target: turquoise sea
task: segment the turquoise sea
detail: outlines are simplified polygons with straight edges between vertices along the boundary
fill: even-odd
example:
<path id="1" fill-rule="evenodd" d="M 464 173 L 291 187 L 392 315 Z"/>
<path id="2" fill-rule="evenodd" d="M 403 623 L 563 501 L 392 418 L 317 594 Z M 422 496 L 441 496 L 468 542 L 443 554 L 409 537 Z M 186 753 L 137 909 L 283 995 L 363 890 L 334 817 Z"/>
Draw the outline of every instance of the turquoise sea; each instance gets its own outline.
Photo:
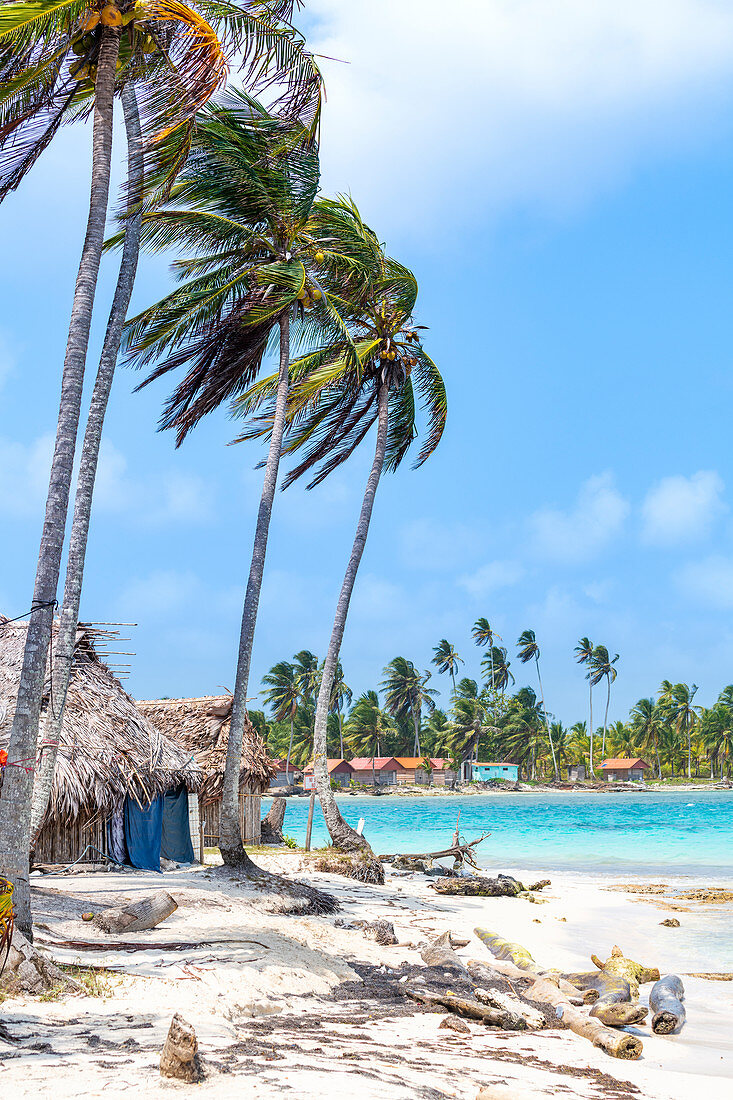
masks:
<path id="1" fill-rule="evenodd" d="M 463 797 L 341 796 L 337 801 L 347 821 L 354 826 L 364 817 L 364 831 L 376 853 L 435 851 L 449 845 L 460 809 L 460 832 L 469 840 L 488 830 L 492 834 L 481 846 L 481 863 L 496 870 L 580 871 L 615 874 L 669 874 L 733 879 L 733 792 L 692 792 L 594 794 L 574 793 L 501 793 Z M 308 804 L 306 796 L 287 798 L 284 832 L 304 843 Z M 317 801 L 313 832 L 313 847 L 328 844 L 328 837 Z M 271 802 L 263 799 L 263 813 Z"/>

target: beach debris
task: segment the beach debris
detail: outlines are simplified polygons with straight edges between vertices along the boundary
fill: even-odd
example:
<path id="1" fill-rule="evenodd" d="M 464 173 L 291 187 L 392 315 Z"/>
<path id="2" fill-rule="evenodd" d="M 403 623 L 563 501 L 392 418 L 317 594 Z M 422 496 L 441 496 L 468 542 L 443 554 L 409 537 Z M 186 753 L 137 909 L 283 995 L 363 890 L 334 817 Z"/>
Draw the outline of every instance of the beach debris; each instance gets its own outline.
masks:
<path id="1" fill-rule="evenodd" d="M 523 996 L 539 1004 L 552 1007 L 558 1020 L 577 1034 L 585 1038 L 614 1057 L 627 1060 L 640 1058 L 643 1047 L 640 1039 L 624 1031 L 614 1030 L 597 1017 L 591 1014 L 583 1003 L 584 993 L 571 982 L 573 975 L 564 976 L 558 973 L 541 970 L 529 952 L 520 945 L 506 940 L 487 930 L 475 928 L 476 935 L 495 957 L 495 969 L 507 976 L 519 979 L 530 977 L 534 980 L 530 988 L 522 990 Z M 475 979 L 477 973 L 475 966 L 469 962 L 468 969 Z"/>
<path id="2" fill-rule="evenodd" d="M 367 883 L 380 885 L 384 885 L 384 871 L 381 860 L 364 852 L 353 855 L 335 852 L 326 856 L 318 858 L 308 865 L 323 873 L 335 874 Z"/>
<path id="3" fill-rule="evenodd" d="M 624 956 L 622 949 L 616 945 L 612 949 L 610 957 L 603 963 L 596 955 L 591 955 L 591 960 L 598 969 L 611 976 L 625 978 L 629 983 L 632 1000 L 637 1000 L 639 995 L 639 985 L 660 980 L 660 973 L 658 968 L 648 968 Z"/>
<path id="4" fill-rule="evenodd" d="M 668 975 L 655 982 L 649 995 L 649 1006 L 652 1013 L 652 1030 L 657 1034 L 672 1034 L 680 1029 L 684 1024 L 686 1017 L 685 1006 L 681 1003 L 684 999 L 684 987 L 680 978 L 676 975 Z"/>
<path id="5" fill-rule="evenodd" d="M 701 889 L 693 889 L 681 892 L 677 896 L 689 900 L 693 900 L 708 904 L 723 904 L 733 901 L 733 891 L 720 887 L 708 887 Z"/>
<path id="6" fill-rule="evenodd" d="M 478 866 L 475 862 L 473 849 L 491 835 L 490 832 L 485 832 L 478 838 L 470 842 L 453 844 L 448 848 L 440 851 L 425 853 L 399 853 L 388 855 L 380 855 L 376 858 L 383 862 L 392 862 L 406 856 L 411 859 L 432 860 L 452 857 L 456 859 L 460 857 L 471 866 L 478 870 Z"/>
<path id="7" fill-rule="evenodd" d="M 551 886 L 551 880 L 547 879 L 543 879 L 530 885 L 525 888 L 529 891 L 541 891 L 547 887 Z"/>
<path id="8" fill-rule="evenodd" d="M 171 895 L 165 891 L 160 891 L 155 894 L 129 903 L 124 906 L 109 908 L 97 914 L 93 919 L 93 924 L 106 933 L 113 934 L 141 931 L 154 927 L 171 915 L 179 907 Z"/>
<path id="9" fill-rule="evenodd" d="M 660 926 L 670 927 L 674 928 L 678 928 L 681 926 L 679 920 L 675 918 L 668 918 L 661 921 Z"/>
<path id="10" fill-rule="evenodd" d="M 93 920 L 95 914 L 91 911 L 87 911 L 89 912 L 82 913 L 81 917 L 82 921 L 89 922 Z"/>
<path id="11" fill-rule="evenodd" d="M 500 874 L 495 878 L 477 876 L 441 879 L 432 884 L 433 889 L 439 894 L 448 895 L 497 897 L 516 897 L 526 892 L 522 883 L 510 876 Z"/>
<path id="12" fill-rule="evenodd" d="M 546 1019 L 539 1010 L 531 1007 L 520 1001 L 518 997 L 496 990 L 487 990 L 477 986 L 475 993 L 476 999 L 482 1003 L 498 1009 L 507 1011 L 522 1017 L 529 1029 L 539 1029 L 546 1026 Z"/>
<path id="13" fill-rule="evenodd" d="M 714 981 L 733 981 L 733 972 L 689 972 L 684 976 Z"/>
<path id="14" fill-rule="evenodd" d="M 385 919 L 377 919 L 370 922 L 358 921 L 354 922 L 357 927 L 360 926 L 366 938 L 371 939 L 383 946 L 389 946 L 396 945 L 398 941 L 393 924 Z"/>
<path id="15" fill-rule="evenodd" d="M 505 1030 L 526 1030 L 527 1024 L 523 1018 L 505 1010 L 499 1010 L 467 996 L 460 996 L 450 991 L 438 992 L 406 986 L 405 991 L 407 996 L 429 1007 L 438 1009 L 446 1008 L 460 1016 L 475 1019 L 487 1025 Z"/>
<path id="16" fill-rule="evenodd" d="M 198 1042 L 194 1028 L 177 1013 L 173 1017 L 160 1059 L 160 1076 L 177 1078 L 189 1083 L 199 1083 L 204 1077 L 198 1052 Z"/>
<path id="17" fill-rule="evenodd" d="M 467 1035 L 471 1033 L 469 1025 L 461 1018 L 454 1015 L 448 1015 L 443 1017 L 439 1025 L 439 1029 L 446 1029 L 451 1030 L 460 1034 Z"/>
<path id="18" fill-rule="evenodd" d="M 261 821 L 261 844 L 266 845 L 276 844 L 280 845 L 285 843 L 283 832 L 283 825 L 286 808 L 286 799 L 274 799 L 269 811 Z"/>
<path id="19" fill-rule="evenodd" d="M 580 973 L 564 973 L 563 978 L 579 989 L 586 992 L 595 992 L 597 998 L 590 1013 L 608 1026 L 622 1027 L 643 1022 L 648 1014 L 648 1008 L 639 1004 L 637 998 L 632 999 L 632 990 L 629 981 L 625 978 L 596 971 Z"/>
<path id="20" fill-rule="evenodd" d="M 427 966 L 452 968 L 468 976 L 468 971 L 464 962 L 455 954 L 454 945 L 450 932 L 446 932 L 431 943 L 424 946 L 421 951 L 421 957 Z"/>

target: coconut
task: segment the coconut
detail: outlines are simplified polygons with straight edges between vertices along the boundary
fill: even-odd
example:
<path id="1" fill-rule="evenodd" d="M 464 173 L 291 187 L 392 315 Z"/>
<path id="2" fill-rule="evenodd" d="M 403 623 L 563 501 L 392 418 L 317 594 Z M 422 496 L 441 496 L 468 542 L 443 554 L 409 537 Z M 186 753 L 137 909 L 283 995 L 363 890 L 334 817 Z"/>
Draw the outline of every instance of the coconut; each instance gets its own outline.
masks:
<path id="1" fill-rule="evenodd" d="M 315 254 L 315 258 L 316 262 L 321 263 L 324 261 L 325 257 L 324 253 L 321 251 L 317 251 Z"/>
<path id="2" fill-rule="evenodd" d="M 83 31 L 91 31 L 100 23 L 100 12 L 95 10 L 90 13 L 83 25 Z"/>
<path id="3" fill-rule="evenodd" d="M 100 15 L 101 22 L 104 26 L 115 27 L 122 25 L 122 15 L 118 7 L 113 4 L 106 4 L 102 9 Z"/>

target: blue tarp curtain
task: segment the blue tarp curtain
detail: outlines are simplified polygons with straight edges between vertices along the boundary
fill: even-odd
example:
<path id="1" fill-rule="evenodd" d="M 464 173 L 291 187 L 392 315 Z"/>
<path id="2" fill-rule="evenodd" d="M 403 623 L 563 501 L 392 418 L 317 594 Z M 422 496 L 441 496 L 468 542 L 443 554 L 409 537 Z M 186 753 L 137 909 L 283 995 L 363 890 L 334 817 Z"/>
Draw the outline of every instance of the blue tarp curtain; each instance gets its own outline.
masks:
<path id="1" fill-rule="evenodd" d="M 136 868 L 156 871 L 160 871 L 161 842 L 164 796 L 159 796 L 144 810 L 132 799 L 128 797 L 124 805 L 124 829 L 129 863 Z"/>
<path id="2" fill-rule="evenodd" d="M 194 861 L 194 853 L 190 833 L 188 803 L 188 796 L 186 788 L 182 786 L 175 791 L 168 792 L 164 797 L 164 803 L 162 825 L 161 857 L 183 863 L 190 863 Z"/>
<path id="3" fill-rule="evenodd" d="M 188 797 L 185 787 L 181 787 L 157 798 L 147 807 L 143 809 L 129 796 L 124 803 L 124 838 L 127 850 L 127 860 L 131 865 L 140 869 L 159 871 L 161 857 L 181 863 L 194 862 L 194 853 L 189 830 Z"/>

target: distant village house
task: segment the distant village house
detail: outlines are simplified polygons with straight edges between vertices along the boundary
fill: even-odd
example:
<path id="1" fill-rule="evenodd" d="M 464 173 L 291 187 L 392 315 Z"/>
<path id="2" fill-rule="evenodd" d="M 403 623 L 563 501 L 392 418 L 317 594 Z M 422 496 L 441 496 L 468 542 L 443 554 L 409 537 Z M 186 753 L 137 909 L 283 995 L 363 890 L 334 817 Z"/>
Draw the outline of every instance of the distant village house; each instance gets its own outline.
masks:
<path id="1" fill-rule="evenodd" d="M 601 771 L 606 781 L 644 781 L 644 771 L 651 767 L 641 758 L 628 759 L 624 758 L 613 758 L 604 761 L 601 766 Z"/>

